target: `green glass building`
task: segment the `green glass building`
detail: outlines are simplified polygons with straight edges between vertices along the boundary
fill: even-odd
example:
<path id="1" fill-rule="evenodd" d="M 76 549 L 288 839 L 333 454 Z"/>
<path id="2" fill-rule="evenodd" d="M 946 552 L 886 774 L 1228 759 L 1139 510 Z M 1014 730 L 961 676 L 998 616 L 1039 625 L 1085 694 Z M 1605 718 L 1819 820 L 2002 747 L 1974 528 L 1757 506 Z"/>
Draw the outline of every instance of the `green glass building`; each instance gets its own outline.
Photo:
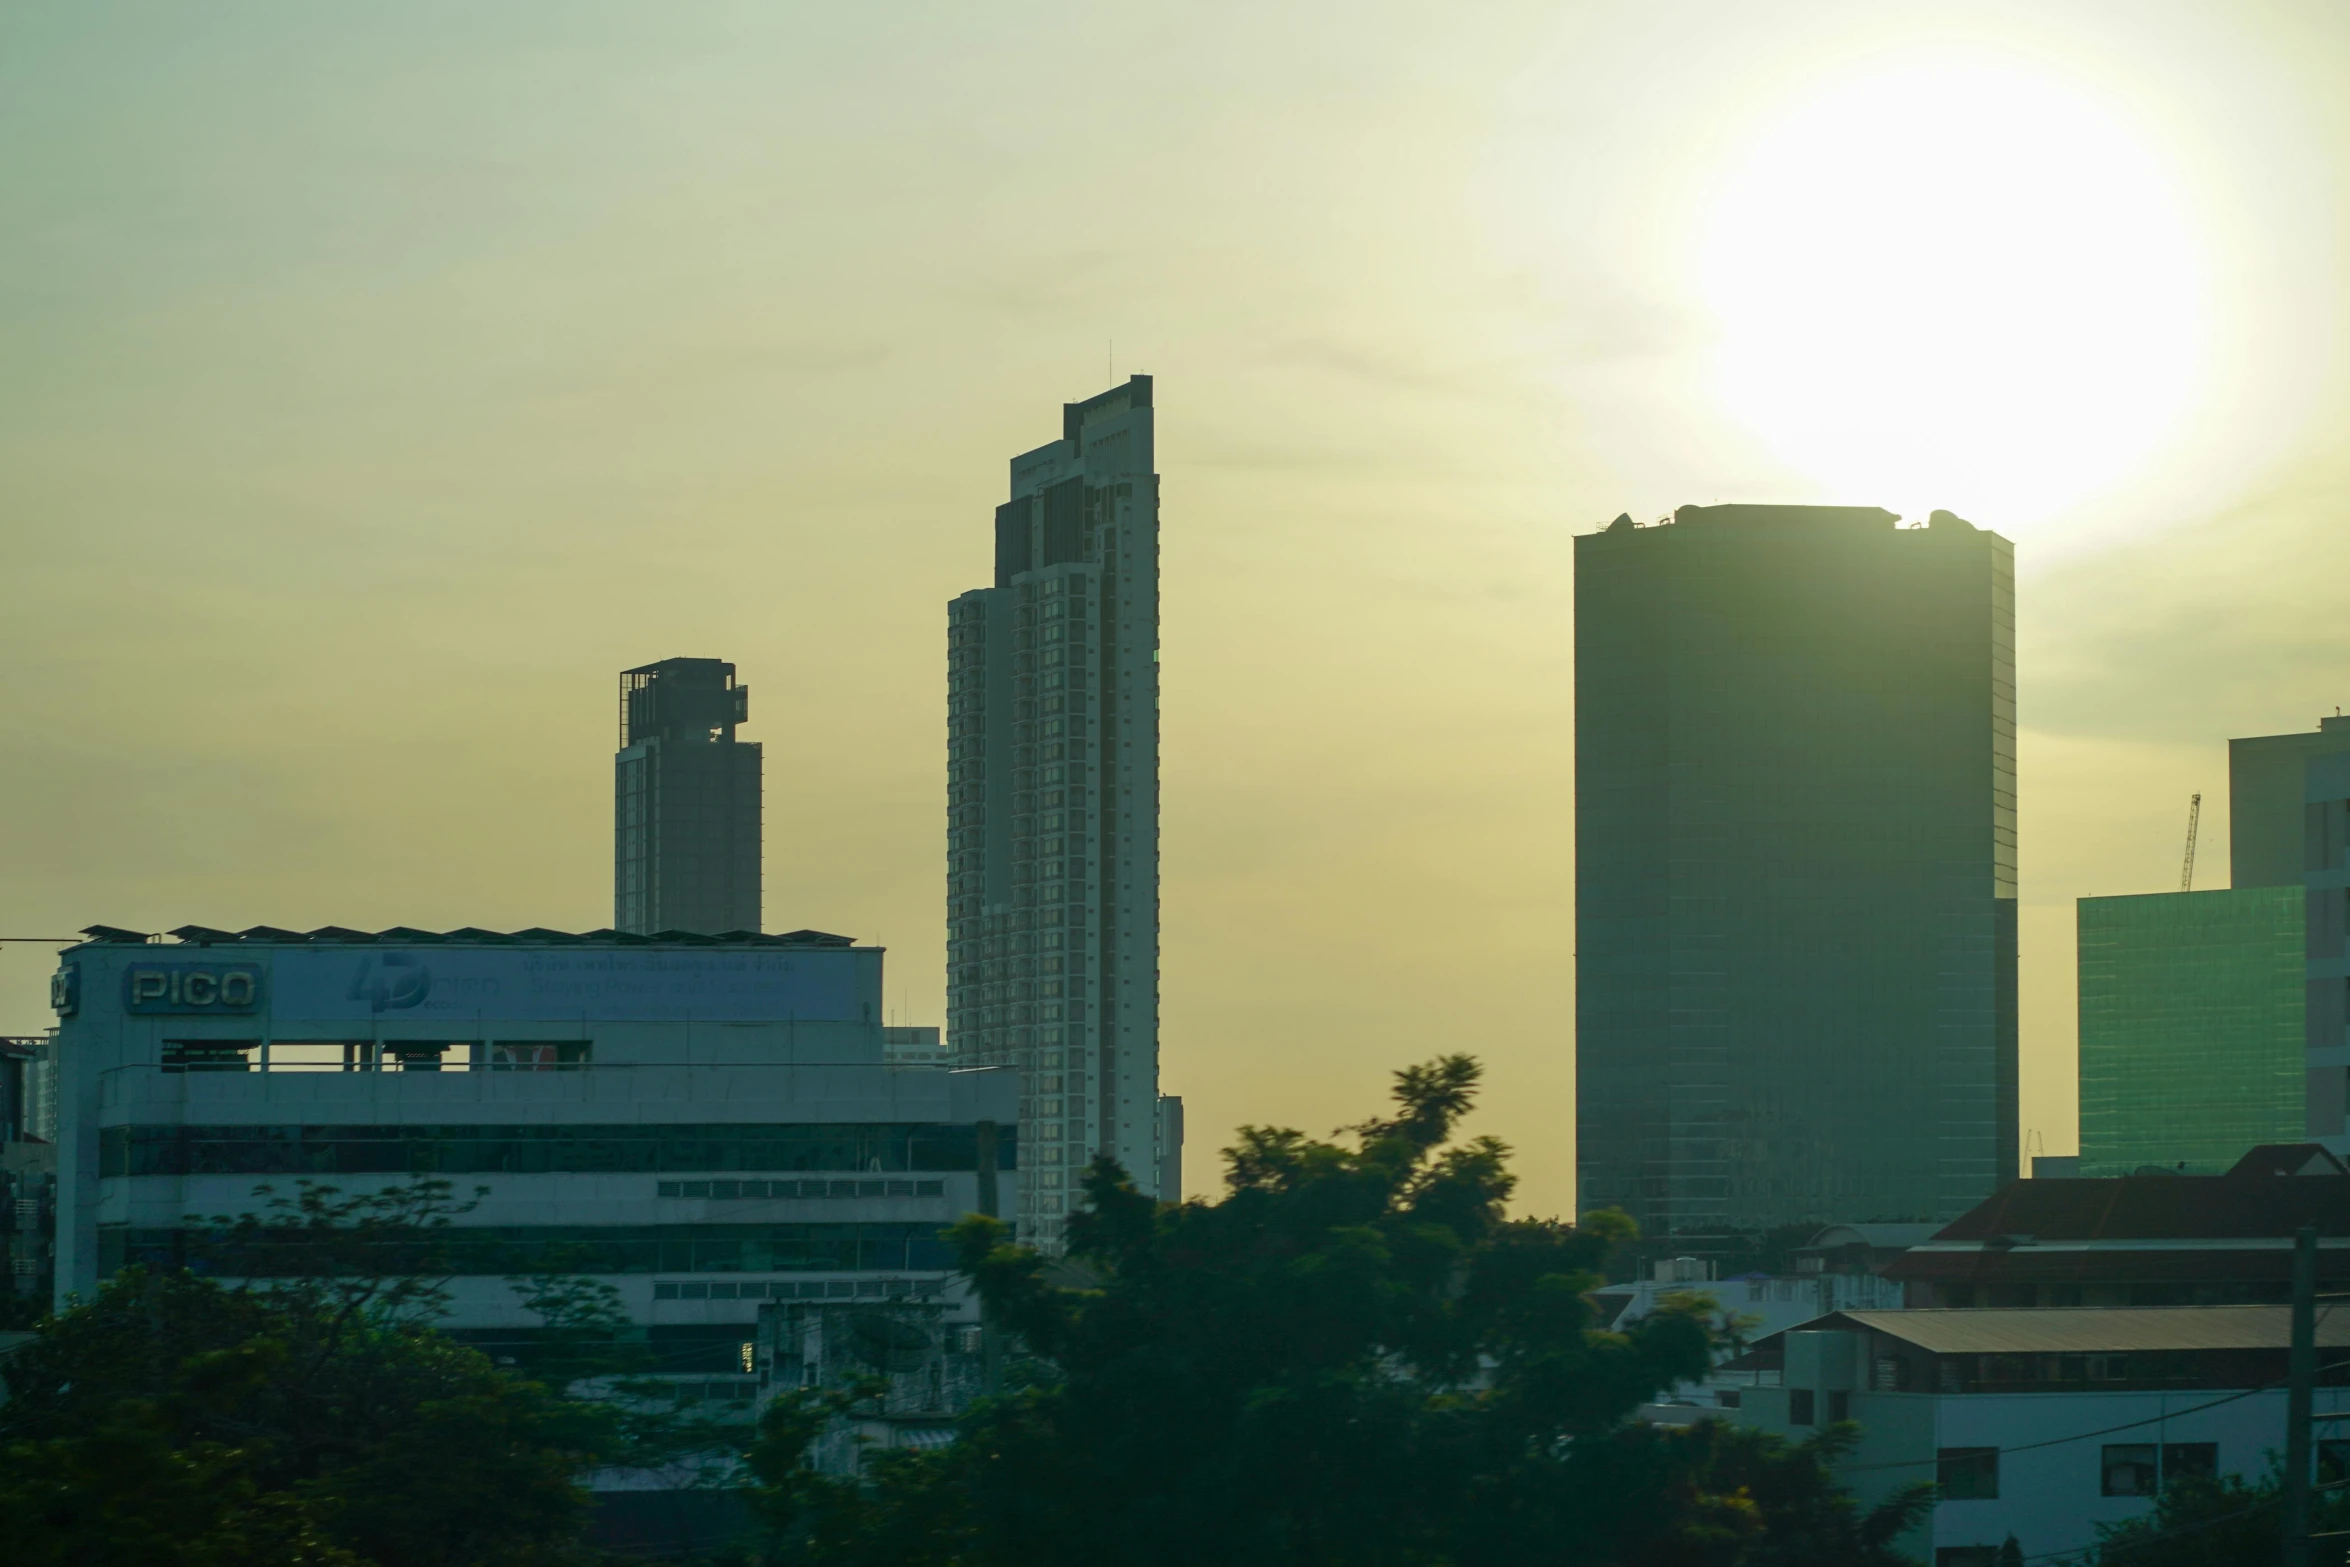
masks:
<path id="1" fill-rule="evenodd" d="M 2123 1176 L 2149 1164 L 2196 1174 L 2221 1174 L 2257 1144 L 2301 1141 L 2304 1135 L 2304 890 L 2298 884 L 2081 899 L 2077 905 L 2081 1176 Z"/>
<path id="2" fill-rule="evenodd" d="M 1578 1169 L 1581 1207 L 1622 1206 L 1652 1235 L 1682 1241 L 1799 1223 L 1949 1220 L 2017 1173 L 2013 545 L 1944 511 L 1919 528 L 1875 508 L 1735 506 L 1682 507 L 1668 524 L 1636 528 L 1629 518 L 1575 541 Z"/>

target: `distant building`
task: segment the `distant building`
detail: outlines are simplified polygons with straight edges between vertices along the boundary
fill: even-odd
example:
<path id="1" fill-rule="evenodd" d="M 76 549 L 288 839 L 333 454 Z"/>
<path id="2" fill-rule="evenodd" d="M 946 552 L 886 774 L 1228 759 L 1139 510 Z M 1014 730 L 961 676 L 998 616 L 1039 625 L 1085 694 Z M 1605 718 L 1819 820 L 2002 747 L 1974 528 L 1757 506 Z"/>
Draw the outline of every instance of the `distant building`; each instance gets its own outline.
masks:
<path id="1" fill-rule="evenodd" d="M 950 1059 L 943 1042 L 939 1028 L 927 1026 L 886 1026 L 880 1031 L 885 1062 L 893 1066 L 926 1066 L 947 1067 Z"/>
<path id="2" fill-rule="evenodd" d="M 2255 1148 L 2223 1175 L 2148 1174 L 2099 1179 L 2038 1179 L 2013 1183 L 1884 1267 L 1912 1308 L 2102 1307 L 2281 1303 L 2289 1299 L 2293 1234 L 2305 1224 L 2320 1232 L 2320 1282 L 2330 1290 L 2350 1289 L 2350 1177 L 2341 1161 L 2313 1142 Z"/>
<path id="3" fill-rule="evenodd" d="M 0 1317 L 23 1323 L 47 1309 L 54 1291 L 56 1214 L 55 1075 L 52 1042 L 46 1037 L 0 1038 Z"/>
<path id="4" fill-rule="evenodd" d="M 748 689 L 735 683 L 735 665 L 715 659 L 673 658 L 623 672 L 620 678 L 620 749 L 616 757 L 615 868 L 615 927 L 635 935 L 756 933 L 761 927 L 762 747 L 737 740 L 735 731 L 748 717 Z"/>
<path id="5" fill-rule="evenodd" d="M 2261 1478 L 2271 1470 L 2285 1419 L 2289 1309 L 2272 1305 L 2074 1310 L 1847 1310 L 1762 1339 L 1730 1365 L 1754 1377 L 1732 1418 L 1798 1442 L 1847 1419 L 1860 1425 L 1858 1446 L 1834 1466 L 1865 1507 L 1922 1481 L 1940 1488 L 1929 1518 L 1898 1547 L 1939 1567 L 1997 1567 L 1999 1550 L 2012 1537 L 2028 1562 L 2096 1546 L 2097 1527 L 2148 1516 L 2161 1486 L 2188 1476 Z M 2350 1345 L 2350 1315 L 2320 1314 L 2318 1344 L 2335 1359 Z M 2328 1437 L 2316 1455 L 2322 1476 L 2350 1474 L 2350 1442 Z M 2320 1416 L 2350 1410 L 2350 1386 L 2326 1385 L 2316 1391 Z"/>
<path id="6" fill-rule="evenodd" d="M 748 1408 L 759 1381 L 748 1357 L 763 1303 L 933 1303 L 944 1321 L 974 1321 L 939 1231 L 970 1211 L 999 1212 L 1021 1165 L 1017 1076 L 1006 1070 L 917 1071 L 887 1067 L 881 1038 L 882 950 L 823 933 L 659 940 L 551 931 L 221 931 L 185 926 L 166 944 L 103 928 L 62 955 L 55 988 L 63 1072 L 58 1300 L 135 1261 L 199 1263 L 225 1277 L 266 1276 L 289 1263 L 273 1243 L 235 1249 L 186 1216 L 253 1210 L 255 1184 L 319 1179 L 353 1193 L 429 1174 L 490 1191 L 445 1233 L 455 1334 L 509 1339 L 538 1330 L 508 1279 L 546 1270 L 607 1281 L 680 1394 Z"/>
<path id="7" fill-rule="evenodd" d="M 2119 1176 L 2151 1164 L 2206 1176 L 2223 1173 L 2255 1145 L 2299 1140 L 2305 1134 L 2303 889 L 2297 884 L 2080 899 L 2077 905 L 2080 1176 Z"/>
<path id="8" fill-rule="evenodd" d="M 759 1311 L 757 1360 L 764 1374 L 762 1404 L 799 1388 L 818 1387 L 836 1391 L 878 1383 L 878 1392 L 860 1401 L 851 1415 L 833 1422 L 814 1443 L 809 1460 L 817 1472 L 852 1475 L 861 1471 L 866 1452 L 942 1446 L 955 1439 L 955 1422 L 988 1387 L 984 1329 L 943 1302 L 902 1300 L 871 1303 L 796 1301 L 764 1305 Z"/>
<path id="9" fill-rule="evenodd" d="M 2301 886 L 2305 867 L 2303 825 L 2307 763 L 2314 757 L 2350 753 L 2350 717 L 2325 717 L 2316 730 L 2266 736 L 2236 738 L 2229 740 L 2231 884 L 2237 888 Z"/>
<path id="10" fill-rule="evenodd" d="M 2305 994 L 2307 1130 L 2338 1154 L 2350 1153 L 2350 752 L 2313 756 L 2304 765 L 2304 902 L 2307 933 Z"/>
<path id="11" fill-rule="evenodd" d="M 2012 545 L 1943 511 L 1920 529 L 1870 507 L 1684 506 L 1669 523 L 1641 529 L 1627 518 L 1575 542 L 1578 1181 L 1583 1207 L 1624 1207 L 1649 1235 L 1701 1250 L 1697 1237 L 1846 1218 L 1895 1222 L 1953 1219 L 2017 1173 L 2016 858 Z"/>
<path id="12" fill-rule="evenodd" d="M 1079 1173 L 1096 1154 L 1109 1154 L 1143 1187 L 1159 1184 L 1158 1005 L 1159 903 L 1159 488 L 1154 466 L 1152 380 L 1142 376 L 1064 409 L 1059 437 L 1011 460 L 1009 498 L 994 511 L 994 580 L 949 604 L 948 1043 L 961 1064 L 1017 1067 L 1026 1078 L 1017 1215 L 1021 1238 L 1057 1248 Z"/>

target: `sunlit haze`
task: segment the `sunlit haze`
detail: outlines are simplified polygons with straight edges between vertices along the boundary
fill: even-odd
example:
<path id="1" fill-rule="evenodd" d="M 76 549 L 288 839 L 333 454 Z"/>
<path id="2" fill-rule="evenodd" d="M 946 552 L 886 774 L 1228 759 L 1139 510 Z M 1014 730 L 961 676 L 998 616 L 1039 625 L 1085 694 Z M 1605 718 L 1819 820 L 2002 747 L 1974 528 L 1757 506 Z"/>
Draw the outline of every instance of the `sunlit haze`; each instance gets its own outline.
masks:
<path id="1" fill-rule="evenodd" d="M 2060 81 L 2004 66 L 1943 64 L 1882 71 L 1820 93 L 1761 136 L 1728 179 L 1704 253 L 1705 294 L 1721 320 L 1721 395 L 1791 465 L 1835 499 L 1921 513 L 1937 505 L 1997 519 L 2003 530 L 2027 536 L 2088 493 L 2127 477 L 2174 427 L 2193 396 L 2204 325 L 2195 245 L 2172 183 L 2154 156 L 2104 107 Z"/>
<path id="2" fill-rule="evenodd" d="M 986 581 L 1009 457 L 1057 437 L 1061 404 L 1152 374 L 1163 490 L 1163 1087 L 1188 1102 L 1190 1187 L 1210 1191 L 1235 1126 L 1359 1121 L 1398 1065 L 1462 1048 L 1491 1064 L 1482 1129 L 1515 1145 L 1525 1211 L 1573 1206 L 1572 539 L 1618 516 L 1731 500 L 1947 508 L 2016 540 L 2025 1144 L 2073 1145 L 2073 899 L 2176 886 L 2189 793 L 2205 795 L 2201 886 L 2225 883 L 2226 737 L 2306 728 L 2350 698 L 2342 237 L 2350 172 L 2350 8 L 2317 0 L 1419 5 L 1251 0 L 1188 5 L 206 5 L 81 2 L 0 13 L 0 581 L 0 936 L 64 936 L 87 924 L 591 929 L 611 923 L 614 674 L 671 655 L 731 659 L 756 696 L 744 735 L 766 746 L 765 922 L 886 944 L 893 1021 L 943 1023 L 947 600 Z M 0 1034 L 46 1027 L 46 947 L 0 946 Z"/>

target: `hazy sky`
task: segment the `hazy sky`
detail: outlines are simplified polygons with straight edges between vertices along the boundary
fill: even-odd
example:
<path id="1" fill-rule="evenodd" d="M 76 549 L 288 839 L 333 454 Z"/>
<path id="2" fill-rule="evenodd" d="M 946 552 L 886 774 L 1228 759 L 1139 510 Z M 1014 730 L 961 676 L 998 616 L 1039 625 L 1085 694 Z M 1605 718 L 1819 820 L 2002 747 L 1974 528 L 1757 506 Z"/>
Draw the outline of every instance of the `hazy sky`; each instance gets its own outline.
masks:
<path id="1" fill-rule="evenodd" d="M 0 644 L 0 936 L 82 927 L 608 924 L 615 671 L 681 653 L 736 660 L 767 752 L 767 920 L 885 942 L 902 1019 L 942 1017 L 944 601 L 985 579 L 1007 457 L 1057 435 L 1059 405 L 1138 369 L 1156 374 L 1164 506 L 1164 1085 L 1190 1102 L 1192 1189 L 1240 1120 L 1328 1127 L 1366 1113 L 1395 1065 L 1465 1047 L 1492 1065 L 1487 1128 L 1519 1146 L 1531 1210 L 1572 1203 L 1571 537 L 1617 515 L 1732 498 L 1954 508 L 2019 543 L 2025 1123 L 2052 1153 L 2072 1148 L 2072 898 L 2174 886 L 2188 793 L 2207 797 L 2201 885 L 2225 883 L 2225 736 L 2305 727 L 2350 697 L 2342 288 L 2350 111 L 2350 12 L 2335 4 L 1482 3 L 900 4 L 77 4 L 0 4 Z M 0 948 L 0 1031 L 45 1027 L 45 949 Z"/>

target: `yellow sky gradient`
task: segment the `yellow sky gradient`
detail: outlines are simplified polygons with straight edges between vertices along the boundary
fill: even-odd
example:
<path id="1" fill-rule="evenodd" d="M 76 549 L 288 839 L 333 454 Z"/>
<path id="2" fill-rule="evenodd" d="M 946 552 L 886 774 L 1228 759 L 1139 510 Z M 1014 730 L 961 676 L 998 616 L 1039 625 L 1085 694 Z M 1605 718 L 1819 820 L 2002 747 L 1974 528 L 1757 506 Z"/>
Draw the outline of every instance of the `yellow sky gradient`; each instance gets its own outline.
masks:
<path id="1" fill-rule="evenodd" d="M 966 5 L 83 5 L 0 13 L 0 652 L 0 936 L 119 926 L 608 924 L 615 671 L 681 653 L 736 660 L 767 752 L 767 918 L 889 945 L 893 1009 L 919 1023 L 942 1016 L 944 601 L 985 579 L 1007 457 L 1057 434 L 1059 405 L 1138 369 L 1156 375 L 1164 512 L 1164 1085 L 1189 1101 L 1193 1190 L 1242 1120 L 1327 1128 L 1367 1113 L 1392 1067 L 1455 1048 L 1491 1063 L 1486 1128 L 1517 1145 L 1530 1211 L 1572 1205 L 1571 536 L 1615 516 L 1727 499 L 1947 505 L 1936 493 L 1850 494 L 1792 462 L 1727 400 L 1699 252 L 1742 154 L 1814 96 L 1884 68 L 2007 61 L 2111 110 L 2177 195 L 2208 327 L 2190 408 L 2134 468 L 2048 515 L 1969 513 L 2019 541 L 2025 1115 L 2047 1152 L 2072 1148 L 2071 899 L 2174 885 L 2188 793 L 2207 797 L 2201 885 L 2224 882 L 2225 737 L 2305 727 L 2350 697 L 2341 297 L 2350 21 L 2330 3 L 1972 5 L 1884 3 Z M 0 948 L 0 1032 L 44 1027 L 46 955 Z M 1927 421 L 1934 365 L 1883 388 Z M 2082 367 L 2019 362 L 2035 389 Z"/>

